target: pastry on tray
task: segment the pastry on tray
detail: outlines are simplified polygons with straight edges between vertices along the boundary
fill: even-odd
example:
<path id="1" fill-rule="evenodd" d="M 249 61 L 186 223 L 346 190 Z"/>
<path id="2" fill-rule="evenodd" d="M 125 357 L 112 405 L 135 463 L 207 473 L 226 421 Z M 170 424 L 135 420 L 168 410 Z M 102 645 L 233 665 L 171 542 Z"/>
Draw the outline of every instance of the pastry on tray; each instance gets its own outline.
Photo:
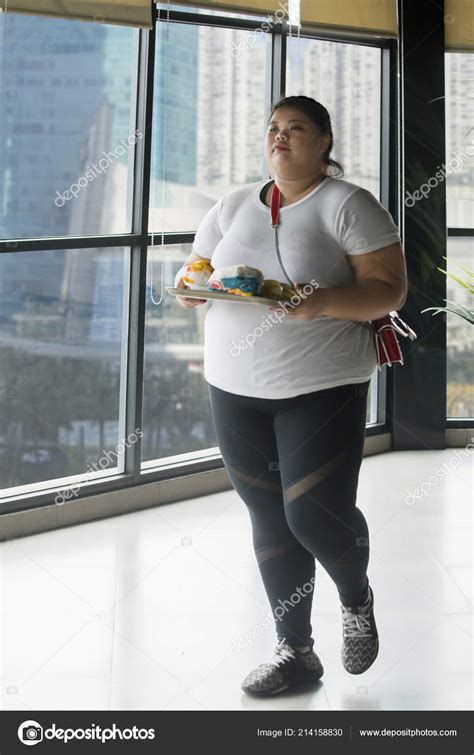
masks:
<path id="1" fill-rule="evenodd" d="M 297 292 L 292 287 L 285 283 L 281 283 L 272 279 L 265 279 L 262 288 L 260 292 L 260 296 L 267 298 L 278 300 L 291 300 L 292 296 Z"/>
<path id="2" fill-rule="evenodd" d="M 224 267 L 214 271 L 208 280 L 208 288 L 236 295 L 249 297 L 261 295 L 261 291 L 264 280 L 261 270 L 243 264 L 234 266 Z"/>
<path id="3" fill-rule="evenodd" d="M 214 269 L 209 262 L 211 262 L 209 258 L 204 258 L 195 261 L 184 266 L 182 280 L 191 290 L 208 290 L 208 281 Z"/>

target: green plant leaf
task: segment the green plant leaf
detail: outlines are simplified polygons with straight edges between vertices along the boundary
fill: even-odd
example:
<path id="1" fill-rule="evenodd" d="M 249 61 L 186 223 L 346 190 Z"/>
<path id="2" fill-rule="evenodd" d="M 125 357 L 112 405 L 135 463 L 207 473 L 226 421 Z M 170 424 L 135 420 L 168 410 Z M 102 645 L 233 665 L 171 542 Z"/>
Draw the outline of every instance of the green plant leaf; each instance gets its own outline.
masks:
<path id="1" fill-rule="evenodd" d="M 458 264 L 457 266 L 461 269 L 467 273 L 468 277 L 472 279 L 474 282 L 474 272 L 470 271 L 468 268 L 463 265 Z"/>
<path id="2" fill-rule="evenodd" d="M 457 282 L 471 293 L 474 293 L 474 288 L 469 280 L 467 282 L 441 268 L 437 267 L 436 269 Z M 473 284 L 474 282 L 474 275 L 468 271 L 467 271 L 469 275 L 473 278 Z"/>
<path id="3" fill-rule="evenodd" d="M 461 305 L 452 302 L 453 306 L 441 307 L 432 307 L 422 310 L 422 313 L 429 311 L 433 312 L 433 316 L 442 312 L 449 313 L 457 316 L 470 323 L 470 324 L 474 324 L 474 311 L 467 309 Z"/>
<path id="4" fill-rule="evenodd" d="M 456 302 L 447 299 L 443 299 L 447 306 L 443 307 L 430 307 L 421 311 L 421 313 L 432 311 L 434 315 L 443 312 L 457 316 L 469 323 L 474 325 L 474 311 Z M 461 286 L 467 290 L 470 294 L 474 294 L 474 273 L 462 265 L 455 265 L 467 273 L 467 280 L 463 280 L 457 276 L 447 272 L 448 271 L 438 267 L 436 269 L 448 277 L 455 281 Z M 447 256 L 442 257 L 448 262 Z"/>

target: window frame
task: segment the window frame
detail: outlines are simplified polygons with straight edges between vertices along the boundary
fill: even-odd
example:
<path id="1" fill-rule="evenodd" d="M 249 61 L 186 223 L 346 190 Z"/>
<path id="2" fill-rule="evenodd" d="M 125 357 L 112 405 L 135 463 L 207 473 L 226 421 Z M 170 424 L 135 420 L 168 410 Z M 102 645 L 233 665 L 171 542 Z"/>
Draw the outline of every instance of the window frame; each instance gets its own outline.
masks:
<path id="1" fill-rule="evenodd" d="M 153 4 L 153 29 L 138 31 L 138 69 L 136 73 L 135 128 L 141 130 L 145 137 L 135 143 L 131 233 L 125 234 L 0 240 L 0 253 L 16 253 L 60 249 L 121 246 L 130 248 L 128 338 L 123 393 L 126 407 L 120 406 L 120 414 L 126 418 L 122 437 L 127 437 L 142 425 L 147 257 L 149 247 L 164 244 L 193 243 L 195 233 L 148 232 L 155 50 L 158 9 Z M 339 32 L 302 26 L 299 34 L 317 39 L 366 45 L 381 48 L 381 128 L 380 199 L 399 226 L 404 219 L 400 207 L 402 194 L 400 186 L 400 86 L 398 52 L 398 40 L 372 37 L 362 33 Z M 104 480 L 83 482 L 76 498 L 77 502 L 90 496 L 207 471 L 222 469 L 224 465 L 218 449 L 212 448 L 192 453 L 193 459 L 184 458 L 173 464 L 157 459 L 155 465 L 141 462 L 141 437 L 124 451 L 124 473 L 107 476 Z M 278 96 L 284 96 L 287 39 L 291 30 L 284 22 L 273 24 L 267 38 L 267 69 L 265 85 L 265 111 Z M 218 16 L 184 11 L 171 11 L 161 15 L 161 23 L 166 21 L 238 29 L 260 29 L 264 16 L 250 20 L 235 18 L 231 14 Z M 371 410 L 377 410 L 377 421 L 366 425 L 366 437 L 391 432 L 385 409 L 391 378 L 388 370 L 377 371 L 373 379 L 376 389 L 371 391 Z M 31 484 L 31 493 L 20 496 L 0 494 L 1 514 L 39 507 L 52 503 L 57 489 L 43 491 Z M 79 476 L 74 476 L 61 490 L 73 486 Z M 266 162 L 263 157 L 262 175 L 268 176 Z"/>
<path id="2" fill-rule="evenodd" d="M 448 249 L 450 238 L 457 238 L 461 237 L 474 239 L 474 226 L 468 227 L 453 227 L 447 226 L 447 241 L 446 248 Z M 473 418 L 460 418 L 446 416 L 446 428 L 457 428 L 468 429 L 473 427 Z M 445 64 L 444 69 L 446 72 L 446 56 L 452 54 L 457 54 L 455 51 L 451 52 L 445 49 Z M 448 191 L 448 186 L 446 183 L 446 195 Z M 447 340 L 446 342 L 446 356 L 447 354 Z M 447 116 L 445 122 L 445 128 L 446 126 Z M 445 256 L 449 256 L 447 251 Z M 474 54 L 474 52 L 469 54 Z"/>
<path id="3" fill-rule="evenodd" d="M 470 238 L 474 240 L 474 227 L 447 227 L 447 250 L 449 247 L 449 238 Z M 473 418 L 453 417 L 446 416 L 446 429 L 472 429 L 474 421 Z M 446 337 L 446 359 L 447 357 L 447 339 Z M 447 395 L 444 403 L 447 405 Z M 447 255 L 449 260 L 448 250 Z"/>

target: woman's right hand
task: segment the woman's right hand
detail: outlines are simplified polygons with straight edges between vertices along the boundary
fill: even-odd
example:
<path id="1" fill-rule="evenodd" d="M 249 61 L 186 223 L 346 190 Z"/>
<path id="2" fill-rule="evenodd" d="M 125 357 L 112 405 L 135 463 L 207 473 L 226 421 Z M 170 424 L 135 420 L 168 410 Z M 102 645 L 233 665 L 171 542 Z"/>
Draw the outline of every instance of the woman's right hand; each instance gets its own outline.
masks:
<path id="1" fill-rule="evenodd" d="M 208 301 L 205 299 L 198 299 L 189 297 L 181 296 L 176 296 L 178 303 L 184 308 L 193 308 Z M 176 288 L 182 288 L 186 290 L 186 286 L 182 278 L 177 282 Z"/>

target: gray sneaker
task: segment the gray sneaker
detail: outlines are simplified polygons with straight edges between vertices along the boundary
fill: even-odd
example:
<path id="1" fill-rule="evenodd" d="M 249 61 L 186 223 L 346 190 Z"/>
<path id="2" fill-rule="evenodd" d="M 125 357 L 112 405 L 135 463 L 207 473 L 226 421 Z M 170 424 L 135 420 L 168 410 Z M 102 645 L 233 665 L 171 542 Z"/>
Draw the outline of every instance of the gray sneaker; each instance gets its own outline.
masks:
<path id="1" fill-rule="evenodd" d="M 250 694 L 264 696 L 277 694 L 293 687 L 316 681 L 323 675 L 324 670 L 320 660 L 312 648 L 314 643 L 314 639 L 310 640 L 309 650 L 303 652 L 291 646 L 286 639 L 282 638 L 278 642 L 271 661 L 260 665 L 249 673 L 241 685 L 242 690 Z"/>
<path id="2" fill-rule="evenodd" d="M 373 663 L 377 657 L 379 646 L 379 640 L 374 615 L 374 598 L 372 589 L 369 585 L 368 589 L 369 593 L 365 603 L 357 607 L 345 607 L 341 603 L 343 628 L 343 642 L 341 654 L 343 666 L 348 673 L 355 674 L 360 674 L 366 671 Z"/>

